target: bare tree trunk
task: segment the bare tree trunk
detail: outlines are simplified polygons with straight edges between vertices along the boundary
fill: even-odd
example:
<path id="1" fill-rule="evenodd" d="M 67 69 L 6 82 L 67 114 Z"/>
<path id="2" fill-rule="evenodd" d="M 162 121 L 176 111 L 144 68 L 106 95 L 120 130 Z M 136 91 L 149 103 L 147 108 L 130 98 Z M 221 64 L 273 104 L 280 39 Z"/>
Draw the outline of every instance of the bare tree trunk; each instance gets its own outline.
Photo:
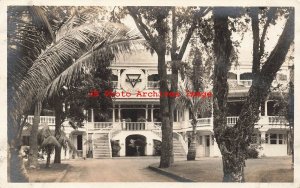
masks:
<path id="1" fill-rule="evenodd" d="M 29 147 L 30 145 L 28 160 L 30 169 L 31 168 L 37 168 L 38 166 L 38 143 L 37 139 L 38 135 L 38 131 L 40 120 L 40 116 L 42 108 L 42 103 L 39 101 L 37 101 L 35 105 L 34 117 L 33 122 L 32 128 L 30 134 Z"/>
<path id="2" fill-rule="evenodd" d="M 56 139 L 60 142 L 61 132 L 62 117 L 63 109 L 62 101 L 58 99 L 56 99 L 55 102 L 55 135 Z M 55 146 L 55 152 L 54 163 L 61 163 L 61 153 L 62 147 L 60 146 Z M 62 143 L 59 144 L 63 145 L 62 144 Z"/>
<path id="3" fill-rule="evenodd" d="M 213 13 L 214 26 L 215 34 L 214 43 L 213 47 L 216 58 L 214 65 L 213 92 L 214 92 L 213 98 L 214 118 L 213 122 L 215 137 L 219 148 L 222 155 L 223 167 L 223 181 L 228 182 L 244 182 L 244 158 L 240 156 L 241 153 L 233 151 L 236 145 L 235 141 L 230 139 L 236 134 L 232 128 L 227 126 L 226 116 L 227 110 L 227 100 L 228 92 L 227 73 L 231 66 L 230 61 L 230 57 L 232 49 L 232 43 L 230 38 L 231 34 L 228 27 L 228 16 L 229 10 L 226 8 L 214 8 Z"/>
<path id="4" fill-rule="evenodd" d="M 51 150 L 48 148 L 47 149 L 47 157 L 46 164 L 46 168 L 49 168 L 50 166 Z M 48 145 L 48 147 L 49 147 L 49 146 Z"/>
<path id="5" fill-rule="evenodd" d="M 171 165 L 172 161 L 173 145 L 173 136 L 172 131 L 173 133 L 173 128 L 169 118 L 170 116 L 169 101 L 167 96 L 161 96 L 160 99 L 160 110 L 162 121 L 162 140 L 160 164 L 159 168 L 167 168 Z M 160 93 L 164 93 L 168 92 L 167 79 L 167 74 L 165 60 L 165 53 L 160 53 L 162 54 L 158 54 L 158 71 L 160 78 Z"/>
<path id="6" fill-rule="evenodd" d="M 294 38 L 294 14 L 292 9 L 283 31 L 279 39 L 277 44 L 259 73 L 255 77 L 252 85 L 248 92 L 249 94 L 243 106 L 236 125 L 232 127 L 228 127 L 226 124 L 227 98 L 228 92 L 227 73 L 230 67 L 229 57 L 232 47 L 230 39 L 230 32 L 227 25 L 228 17 L 223 13 L 227 13 L 226 8 L 214 8 L 214 26 L 215 30 L 214 49 L 216 59 L 214 73 L 213 92 L 214 90 L 214 129 L 216 140 L 222 155 L 224 176 L 223 177 L 223 181 L 238 182 L 244 182 L 244 169 L 247 150 L 251 142 L 251 136 L 253 132 L 255 123 L 259 120 L 259 107 L 262 102 L 265 101 L 270 91 L 269 90 L 273 80 L 284 61 L 290 46 Z"/>

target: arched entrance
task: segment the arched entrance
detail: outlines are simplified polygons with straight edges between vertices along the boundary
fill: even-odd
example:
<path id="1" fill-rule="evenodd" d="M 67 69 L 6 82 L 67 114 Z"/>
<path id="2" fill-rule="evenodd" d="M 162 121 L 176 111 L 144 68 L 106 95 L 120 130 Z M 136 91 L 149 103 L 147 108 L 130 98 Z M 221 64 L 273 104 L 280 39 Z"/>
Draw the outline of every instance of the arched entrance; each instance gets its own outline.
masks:
<path id="1" fill-rule="evenodd" d="M 130 135 L 126 137 L 125 142 L 126 140 L 126 156 L 143 156 L 145 155 L 146 141 L 146 137 L 142 135 L 136 134 L 132 135 Z"/>

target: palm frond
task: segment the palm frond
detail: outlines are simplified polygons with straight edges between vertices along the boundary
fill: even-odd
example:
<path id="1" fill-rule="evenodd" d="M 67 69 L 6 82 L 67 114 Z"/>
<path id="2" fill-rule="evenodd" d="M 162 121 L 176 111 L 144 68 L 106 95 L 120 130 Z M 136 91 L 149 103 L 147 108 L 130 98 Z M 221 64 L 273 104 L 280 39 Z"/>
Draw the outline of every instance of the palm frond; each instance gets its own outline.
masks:
<path id="1" fill-rule="evenodd" d="M 42 143 L 41 146 L 43 148 L 49 146 L 55 146 L 59 147 L 61 146 L 60 144 L 54 136 L 50 136 L 46 138 L 45 138 Z"/>
<path id="2" fill-rule="evenodd" d="M 59 90 L 63 86 L 69 86 L 74 83 L 74 81 L 78 80 L 79 76 L 87 72 L 84 68 L 92 69 L 96 67 L 98 63 L 95 59 L 100 58 L 104 58 L 112 54 L 116 55 L 119 53 L 128 53 L 130 50 L 132 45 L 136 45 L 141 43 L 144 41 L 138 34 L 130 32 L 126 33 L 122 33 L 125 31 L 119 30 L 111 32 L 108 32 L 106 36 L 104 36 L 102 40 L 95 44 L 91 48 L 91 49 L 84 54 L 65 70 L 53 80 L 39 96 L 40 99 L 48 96 L 49 97 Z"/>

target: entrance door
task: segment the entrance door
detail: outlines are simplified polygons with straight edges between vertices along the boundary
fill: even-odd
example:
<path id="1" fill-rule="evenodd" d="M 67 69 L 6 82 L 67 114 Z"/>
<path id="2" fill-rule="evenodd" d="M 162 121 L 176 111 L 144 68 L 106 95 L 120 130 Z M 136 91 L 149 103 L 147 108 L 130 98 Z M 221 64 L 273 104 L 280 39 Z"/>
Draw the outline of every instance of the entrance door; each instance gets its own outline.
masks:
<path id="1" fill-rule="evenodd" d="M 126 156 L 144 156 L 146 153 L 146 137 L 142 135 L 134 134 L 136 135 L 131 135 L 127 136 L 125 140 L 126 142 Z"/>
<path id="2" fill-rule="evenodd" d="M 206 135 L 205 138 L 205 157 L 209 157 L 210 155 L 210 135 Z"/>
<path id="3" fill-rule="evenodd" d="M 83 139 L 82 141 L 82 135 L 77 135 L 77 148 L 79 155 L 79 157 L 82 157 L 82 148 L 83 144 L 82 146 L 83 142 L 82 144 Z"/>

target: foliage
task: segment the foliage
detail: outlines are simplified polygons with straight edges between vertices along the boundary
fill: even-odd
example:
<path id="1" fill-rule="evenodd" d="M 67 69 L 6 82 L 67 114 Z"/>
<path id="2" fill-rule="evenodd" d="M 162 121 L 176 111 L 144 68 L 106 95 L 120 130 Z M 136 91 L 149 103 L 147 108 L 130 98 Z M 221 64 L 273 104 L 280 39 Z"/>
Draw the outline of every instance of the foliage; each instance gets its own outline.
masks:
<path id="1" fill-rule="evenodd" d="M 157 140 L 153 140 L 153 142 L 154 154 L 152 155 L 156 156 L 160 156 L 161 154 L 161 141 Z"/>
<path id="2" fill-rule="evenodd" d="M 252 144 L 248 147 L 246 155 L 247 160 L 249 158 L 255 159 L 259 157 L 259 151 L 257 150 L 261 149 L 261 146 L 258 144 Z"/>
<path id="3" fill-rule="evenodd" d="M 120 157 L 119 152 L 121 149 L 120 145 L 119 140 L 111 140 L 112 155 L 114 157 L 119 157 L 119 155 Z"/>

